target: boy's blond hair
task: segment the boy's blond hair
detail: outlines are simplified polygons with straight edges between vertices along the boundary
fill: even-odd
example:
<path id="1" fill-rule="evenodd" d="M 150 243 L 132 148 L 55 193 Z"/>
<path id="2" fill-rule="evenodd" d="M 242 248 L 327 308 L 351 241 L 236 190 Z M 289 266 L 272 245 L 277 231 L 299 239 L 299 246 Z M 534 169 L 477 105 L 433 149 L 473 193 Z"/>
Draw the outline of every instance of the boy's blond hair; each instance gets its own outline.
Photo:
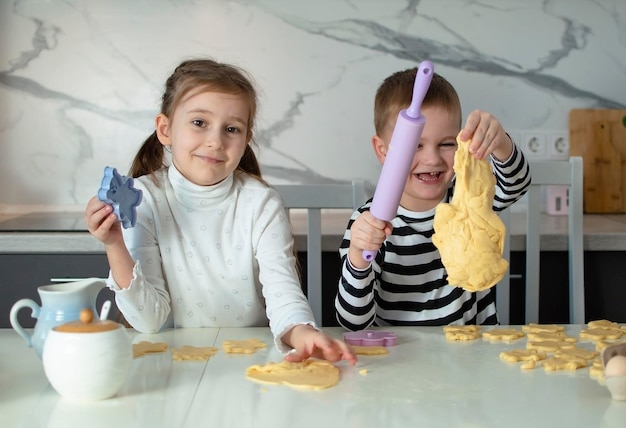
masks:
<path id="1" fill-rule="evenodd" d="M 412 100 L 413 90 L 417 69 L 417 67 L 394 73 L 385 79 L 376 92 L 374 108 L 374 122 L 376 134 L 381 137 L 388 130 L 390 136 L 399 112 L 409 106 Z M 459 115 L 459 128 L 461 124 L 461 107 L 458 95 L 453 86 L 444 78 L 437 73 L 433 73 L 432 80 L 426 95 L 422 103 L 422 107 L 438 106 L 446 109 L 450 114 Z"/>

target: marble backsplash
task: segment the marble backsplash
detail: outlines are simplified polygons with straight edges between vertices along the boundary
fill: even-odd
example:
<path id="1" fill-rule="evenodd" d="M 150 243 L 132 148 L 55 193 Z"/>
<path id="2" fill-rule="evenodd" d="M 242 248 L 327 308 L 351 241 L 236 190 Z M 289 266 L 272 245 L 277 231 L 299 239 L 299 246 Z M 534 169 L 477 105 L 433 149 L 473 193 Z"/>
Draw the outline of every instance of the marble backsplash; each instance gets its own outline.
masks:
<path id="1" fill-rule="evenodd" d="M 433 61 L 436 71 L 448 78 L 460 93 L 464 114 L 478 108 L 492 112 L 519 139 L 527 131 L 567 133 L 570 108 L 626 108 L 626 3 L 622 0 L 384 0 L 255 0 L 106 0 L 0 0 L 0 213 L 17 206 L 80 207 L 98 190 L 104 166 L 109 165 L 126 172 L 139 145 L 152 130 L 163 85 L 173 68 L 184 58 L 208 56 L 243 67 L 253 75 L 260 92 L 261 107 L 256 136 L 263 171 L 269 182 L 343 182 L 362 178 L 372 191 L 381 169 L 371 150 L 373 95 L 380 82 L 392 72 L 418 65 L 423 58 Z"/>

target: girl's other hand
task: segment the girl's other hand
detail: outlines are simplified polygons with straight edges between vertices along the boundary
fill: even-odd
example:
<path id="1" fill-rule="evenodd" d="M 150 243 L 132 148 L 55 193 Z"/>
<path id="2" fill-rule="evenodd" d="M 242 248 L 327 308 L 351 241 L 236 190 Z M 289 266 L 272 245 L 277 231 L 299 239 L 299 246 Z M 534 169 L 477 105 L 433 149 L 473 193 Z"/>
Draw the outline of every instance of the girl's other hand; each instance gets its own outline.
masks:
<path id="1" fill-rule="evenodd" d="M 110 245 L 123 242 L 123 238 L 121 230 L 121 224 L 117 220 L 117 216 L 115 215 L 111 206 L 101 201 L 95 196 L 89 200 L 85 211 L 84 220 L 90 233 L 105 245 Z"/>

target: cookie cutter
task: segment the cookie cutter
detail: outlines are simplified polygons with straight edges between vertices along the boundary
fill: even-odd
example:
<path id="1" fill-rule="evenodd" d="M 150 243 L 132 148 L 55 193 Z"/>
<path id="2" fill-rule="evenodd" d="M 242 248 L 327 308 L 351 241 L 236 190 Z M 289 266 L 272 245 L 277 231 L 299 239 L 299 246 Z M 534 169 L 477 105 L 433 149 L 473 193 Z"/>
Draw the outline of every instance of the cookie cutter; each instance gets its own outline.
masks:
<path id="1" fill-rule="evenodd" d="M 120 175 L 115 168 L 106 166 L 104 170 L 104 176 L 101 182 L 101 186 L 97 194 L 98 199 L 112 206 L 115 214 L 122 223 L 124 228 L 134 227 L 137 219 L 136 208 L 141 202 L 143 196 L 142 191 L 133 187 L 134 182 L 133 178 Z"/>
<path id="2" fill-rule="evenodd" d="M 360 331 L 344 333 L 344 341 L 350 345 L 365 346 L 397 346 L 397 336 L 394 332 L 386 331 L 362 330 Z"/>

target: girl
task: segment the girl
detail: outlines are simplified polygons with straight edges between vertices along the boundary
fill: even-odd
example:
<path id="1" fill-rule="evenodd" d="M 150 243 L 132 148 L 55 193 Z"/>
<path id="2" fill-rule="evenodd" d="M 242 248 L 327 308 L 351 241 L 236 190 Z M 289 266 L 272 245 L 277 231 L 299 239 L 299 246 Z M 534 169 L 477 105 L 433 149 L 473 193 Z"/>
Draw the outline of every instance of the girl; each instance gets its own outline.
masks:
<path id="1" fill-rule="evenodd" d="M 211 60 L 191 60 L 181 63 L 167 80 L 160 113 L 156 118 L 156 130 L 142 145 L 131 166 L 130 174 L 143 194 L 143 201 L 137 208 L 136 227 L 122 230 L 112 207 L 93 197 L 86 207 L 85 218 L 89 232 L 104 244 L 110 268 L 108 285 L 116 294 L 116 303 L 128 322 L 138 331 L 156 333 L 171 319 L 177 327 L 237 327 L 266 325 L 268 317 L 278 350 L 288 352 L 287 360 L 297 361 L 313 356 L 333 361 L 344 359 L 354 364 L 357 357 L 347 345 L 324 334 L 316 328 L 310 308 L 300 286 L 289 220 L 278 194 L 263 181 L 257 160 L 251 146 L 257 103 L 256 90 L 241 69 Z"/>

